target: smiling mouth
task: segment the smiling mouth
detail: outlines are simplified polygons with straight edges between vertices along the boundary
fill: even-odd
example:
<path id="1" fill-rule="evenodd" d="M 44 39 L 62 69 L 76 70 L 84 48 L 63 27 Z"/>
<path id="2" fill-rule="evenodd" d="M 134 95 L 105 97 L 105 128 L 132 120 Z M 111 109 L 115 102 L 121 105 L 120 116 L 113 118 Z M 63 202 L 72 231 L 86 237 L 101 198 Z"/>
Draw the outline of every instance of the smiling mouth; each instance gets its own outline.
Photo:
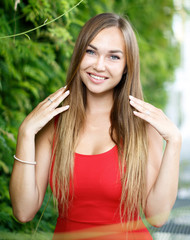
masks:
<path id="1" fill-rule="evenodd" d="M 105 80 L 107 78 L 103 77 L 100 77 L 92 74 L 88 74 L 95 79 L 100 80 Z"/>
<path id="2" fill-rule="evenodd" d="M 88 73 L 88 75 L 92 78 L 96 80 L 101 81 L 108 79 L 108 77 L 101 76 L 95 75 L 91 73 Z"/>

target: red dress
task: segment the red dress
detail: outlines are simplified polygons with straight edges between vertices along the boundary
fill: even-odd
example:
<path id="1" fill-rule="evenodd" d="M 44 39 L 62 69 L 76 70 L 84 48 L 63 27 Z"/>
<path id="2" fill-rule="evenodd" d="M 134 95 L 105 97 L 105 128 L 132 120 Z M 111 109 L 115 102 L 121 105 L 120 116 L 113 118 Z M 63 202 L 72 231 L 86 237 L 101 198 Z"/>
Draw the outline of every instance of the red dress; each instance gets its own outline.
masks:
<path id="1" fill-rule="evenodd" d="M 128 232 L 122 226 L 120 220 L 119 207 L 120 203 L 121 189 L 120 173 L 119 171 L 117 146 L 115 146 L 107 152 L 95 155 L 86 155 L 75 153 L 74 175 L 73 179 L 74 183 L 74 195 L 68 210 L 67 217 L 62 215 L 61 206 L 58 202 L 59 213 L 53 239 L 71 239 L 116 240 L 153 240 L 147 229 L 140 219 L 139 229 Z M 50 185 L 52 189 L 52 177 L 54 162 L 53 160 L 50 175 Z"/>

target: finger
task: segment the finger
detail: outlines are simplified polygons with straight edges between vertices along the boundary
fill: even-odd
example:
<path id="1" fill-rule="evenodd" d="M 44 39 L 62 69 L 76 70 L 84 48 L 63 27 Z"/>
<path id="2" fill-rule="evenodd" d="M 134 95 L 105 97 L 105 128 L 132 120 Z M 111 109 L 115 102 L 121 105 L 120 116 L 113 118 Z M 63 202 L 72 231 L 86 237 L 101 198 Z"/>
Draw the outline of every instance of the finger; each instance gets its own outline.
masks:
<path id="1" fill-rule="evenodd" d="M 148 114 L 135 111 L 133 111 L 134 115 L 144 120 L 149 123 L 151 123 L 152 119 L 151 115 L 148 115 Z"/>
<path id="2" fill-rule="evenodd" d="M 156 108 L 152 105 L 148 103 L 134 97 L 130 96 L 129 99 L 130 97 L 130 102 L 131 106 L 132 106 L 137 110 L 140 112 L 144 113 L 145 114 L 150 115 L 150 114 L 152 115 L 156 113 Z"/>
<path id="3" fill-rule="evenodd" d="M 130 105 L 140 112 L 143 113 L 147 113 L 149 115 L 150 114 L 150 110 L 145 106 L 137 103 L 132 100 L 130 100 Z"/>
<path id="4" fill-rule="evenodd" d="M 54 110 L 54 114 L 53 115 L 55 116 L 61 113 L 62 112 L 63 112 L 69 109 L 69 107 L 71 106 L 67 105 L 65 106 L 64 106 L 57 108 Z"/>
<path id="5" fill-rule="evenodd" d="M 64 93 L 66 87 L 63 87 L 57 90 L 57 91 L 50 95 L 42 101 L 40 105 L 47 104 L 45 105 L 50 105 L 53 101 L 63 93 Z"/>
<path id="6" fill-rule="evenodd" d="M 50 107 L 52 109 L 57 107 L 70 93 L 70 92 L 68 89 L 65 93 L 65 88 L 62 88 L 60 89 L 56 92 L 45 99 L 43 102 L 44 107 Z"/>
<path id="7" fill-rule="evenodd" d="M 129 97 L 130 101 L 131 101 L 135 103 L 144 108 L 150 108 L 154 107 L 150 104 L 140 99 L 134 97 L 130 95 Z"/>
<path id="8" fill-rule="evenodd" d="M 64 92 L 55 99 L 53 99 L 55 100 L 51 102 L 50 105 L 52 108 L 57 108 L 55 107 L 59 106 L 60 103 L 65 100 L 65 99 L 70 93 L 70 91 L 68 90 L 65 92 Z"/>
<path id="9" fill-rule="evenodd" d="M 65 91 L 65 87 L 63 87 L 59 89 L 54 93 L 48 96 L 45 100 L 49 100 L 47 99 L 49 98 L 53 101 L 63 94 Z"/>

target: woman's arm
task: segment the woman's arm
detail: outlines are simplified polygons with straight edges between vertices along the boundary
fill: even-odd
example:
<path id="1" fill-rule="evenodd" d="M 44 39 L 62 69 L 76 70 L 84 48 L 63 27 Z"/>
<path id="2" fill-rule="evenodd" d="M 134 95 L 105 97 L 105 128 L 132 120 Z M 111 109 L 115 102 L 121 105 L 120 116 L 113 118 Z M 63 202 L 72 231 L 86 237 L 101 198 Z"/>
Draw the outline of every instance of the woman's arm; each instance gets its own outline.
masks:
<path id="1" fill-rule="evenodd" d="M 149 151 L 148 155 L 147 190 L 147 200 L 146 205 L 145 214 L 149 223 L 157 227 L 162 226 L 167 220 L 171 210 L 175 202 L 177 194 L 178 186 L 179 164 L 181 143 L 181 139 L 180 134 L 178 139 L 171 141 L 166 142 L 164 153 L 163 152 L 162 144 L 160 144 L 160 140 L 163 141 L 156 131 L 156 130 L 149 126 Z"/>
<path id="2" fill-rule="evenodd" d="M 10 182 L 10 195 L 14 214 L 17 219 L 22 222 L 26 222 L 32 220 L 35 215 L 41 206 L 47 188 L 51 155 L 51 149 L 54 126 L 53 125 L 53 117 L 69 108 L 66 106 L 62 107 L 58 107 L 61 102 L 68 96 L 69 92 L 65 92 L 63 88 L 50 96 L 50 98 L 53 102 L 49 101 L 48 98 L 39 104 L 25 119 L 19 128 L 16 152 L 16 157 L 24 161 L 32 162 L 36 161 L 37 165 L 33 165 L 16 161 L 14 163 L 13 169 Z"/>
<path id="3" fill-rule="evenodd" d="M 179 165 L 181 145 L 181 135 L 179 131 L 175 125 L 170 121 L 160 109 L 158 109 L 151 105 L 133 97 L 130 97 L 131 101 L 130 102 L 132 106 L 138 110 L 134 112 L 135 115 L 143 119 L 149 123 L 148 132 L 149 143 L 147 173 L 147 198 L 145 212 L 148 221 L 153 225 L 159 227 L 163 225 L 167 220 L 171 210 L 175 202 L 177 194 L 178 185 Z M 163 154 L 163 138 L 167 142 Z"/>

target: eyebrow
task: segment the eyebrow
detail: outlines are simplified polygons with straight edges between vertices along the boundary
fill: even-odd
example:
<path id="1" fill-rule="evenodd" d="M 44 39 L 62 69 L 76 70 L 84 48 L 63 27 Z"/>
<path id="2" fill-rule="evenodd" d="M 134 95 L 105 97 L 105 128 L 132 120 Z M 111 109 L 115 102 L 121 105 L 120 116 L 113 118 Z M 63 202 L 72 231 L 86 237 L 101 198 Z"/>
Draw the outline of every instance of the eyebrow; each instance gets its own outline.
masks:
<path id="1" fill-rule="evenodd" d="M 123 54 L 123 51 L 119 50 L 110 50 L 109 53 L 119 53 Z M 93 46 L 95 45 L 89 44 L 88 46 L 96 50 L 98 50 L 97 47 Z"/>

